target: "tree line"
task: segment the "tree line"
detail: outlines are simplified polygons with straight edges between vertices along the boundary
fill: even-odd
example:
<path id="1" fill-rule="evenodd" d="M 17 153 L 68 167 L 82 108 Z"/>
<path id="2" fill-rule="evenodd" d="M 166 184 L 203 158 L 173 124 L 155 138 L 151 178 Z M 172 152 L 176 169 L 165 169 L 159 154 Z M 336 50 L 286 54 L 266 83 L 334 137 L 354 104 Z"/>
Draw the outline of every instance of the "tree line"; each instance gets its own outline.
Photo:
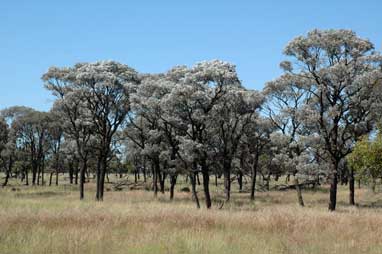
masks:
<path id="1" fill-rule="evenodd" d="M 285 176 L 288 182 L 292 177 L 300 206 L 304 204 L 301 188 L 308 182 L 314 184 L 329 183 L 330 189 L 328 209 L 332 211 L 336 209 L 337 186 L 339 182 L 349 183 L 349 203 L 355 205 L 354 194 L 355 179 L 376 178 L 381 177 L 380 160 L 381 148 L 370 151 L 367 138 L 370 133 L 374 133 L 381 116 L 382 58 L 369 40 L 358 37 L 352 30 L 313 30 L 306 35 L 297 37 L 288 43 L 284 51 L 287 60 L 280 63 L 283 75 L 267 83 L 262 91 L 251 90 L 243 87 L 233 64 L 218 60 L 200 62 L 191 67 L 177 66 L 162 74 L 143 74 L 126 65 L 113 61 L 101 61 L 93 63 L 79 63 L 71 67 L 51 67 L 42 77 L 45 87 L 56 97 L 50 112 L 40 112 L 22 105 L 1 110 L 0 133 L 1 166 L 5 174 L 3 186 L 7 185 L 9 178 L 14 177 L 27 184 L 43 185 L 47 182 L 44 178 L 46 168 L 49 173 L 49 186 L 54 180 L 57 185 L 59 173 L 67 173 L 71 183 L 79 183 L 80 200 L 84 198 L 84 185 L 93 173 L 96 180 L 96 200 L 103 201 L 106 180 L 109 173 L 123 174 L 128 172 L 150 179 L 154 195 L 165 191 L 165 180 L 169 183 L 170 200 L 174 198 L 174 190 L 179 176 L 187 176 L 196 206 L 200 207 L 198 188 L 202 189 L 206 208 L 211 208 L 210 180 L 212 176 L 224 179 L 225 201 L 230 202 L 232 181 L 237 180 L 240 191 L 248 184 L 249 200 L 255 200 L 256 180 L 261 176 L 268 190 L 270 180 Z M 249 178 L 249 184 L 242 180 Z"/>

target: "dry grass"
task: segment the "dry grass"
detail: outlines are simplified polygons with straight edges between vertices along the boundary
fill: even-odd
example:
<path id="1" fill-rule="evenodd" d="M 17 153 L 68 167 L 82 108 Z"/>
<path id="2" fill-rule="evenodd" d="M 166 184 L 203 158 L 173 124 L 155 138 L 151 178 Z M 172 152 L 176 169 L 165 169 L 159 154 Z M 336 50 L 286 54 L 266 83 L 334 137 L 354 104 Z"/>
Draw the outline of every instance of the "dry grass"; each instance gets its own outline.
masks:
<path id="1" fill-rule="evenodd" d="M 363 201 L 360 207 L 346 207 L 347 193 L 346 189 L 341 189 L 339 195 L 339 210 L 333 214 L 326 210 L 328 194 L 324 191 L 304 192 L 305 201 L 308 207 L 301 208 L 296 205 L 295 191 L 259 193 L 257 202 L 251 205 L 247 200 L 247 194 L 234 193 L 232 205 L 225 205 L 221 211 L 215 207 L 211 210 L 196 209 L 191 201 L 188 193 L 177 193 L 175 202 L 167 202 L 167 196 L 156 200 L 152 198 L 152 193 L 144 191 L 106 192 L 105 202 L 97 203 L 90 197 L 82 202 L 78 201 L 78 193 L 67 185 L 58 187 L 17 187 L 19 191 L 12 191 L 11 187 L 0 190 L 0 253 L 129 253 L 256 253 L 294 253 L 355 253 L 382 253 L 382 208 L 366 208 L 368 204 L 378 205 L 378 200 L 382 199 L 382 195 L 372 195 L 366 190 L 357 190 L 357 199 Z"/>

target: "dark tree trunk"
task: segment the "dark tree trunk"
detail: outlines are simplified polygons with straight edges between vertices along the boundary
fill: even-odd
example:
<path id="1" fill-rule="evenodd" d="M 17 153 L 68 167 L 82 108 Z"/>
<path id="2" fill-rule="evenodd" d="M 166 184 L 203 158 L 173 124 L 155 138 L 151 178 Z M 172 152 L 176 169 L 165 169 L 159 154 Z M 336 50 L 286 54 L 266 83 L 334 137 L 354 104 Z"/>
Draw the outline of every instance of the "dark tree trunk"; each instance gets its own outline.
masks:
<path id="1" fill-rule="evenodd" d="M 304 203 L 302 195 L 301 186 L 299 184 L 298 178 L 295 176 L 294 182 L 296 189 L 297 194 L 298 202 L 300 206 L 304 207 Z"/>
<path id="2" fill-rule="evenodd" d="M 193 172 L 190 176 L 191 185 L 192 189 L 193 200 L 194 200 L 198 209 L 200 208 L 200 204 L 198 196 L 196 190 L 196 177 L 194 173 Z"/>
<path id="3" fill-rule="evenodd" d="M 78 167 L 75 172 L 74 182 L 77 186 L 78 182 L 78 172 L 79 174 L 78 170 L 79 172 Z M 84 175 L 85 177 L 85 173 L 84 171 Z"/>
<path id="4" fill-rule="evenodd" d="M 158 182 L 159 166 L 159 162 L 155 161 L 153 163 L 153 168 L 152 172 L 153 176 L 153 185 L 154 197 L 157 197 L 158 191 Z"/>
<path id="5" fill-rule="evenodd" d="M 6 168 L 6 173 L 5 180 L 2 186 L 5 187 L 8 183 L 10 176 L 10 175 L 12 171 L 13 164 L 13 160 L 10 156 L 9 160 L 8 165 Z"/>
<path id="6" fill-rule="evenodd" d="M 70 184 L 73 184 L 73 180 L 74 168 L 73 163 L 70 163 L 69 168 L 69 180 Z"/>
<path id="7" fill-rule="evenodd" d="M 52 182 L 52 180 L 54 172 L 53 171 L 50 173 L 49 182 L 49 186 L 51 186 Z"/>
<path id="8" fill-rule="evenodd" d="M 105 177 L 106 175 L 105 168 L 102 168 L 101 174 L 100 185 L 100 201 L 103 201 L 104 193 Z"/>
<path id="9" fill-rule="evenodd" d="M 253 202 L 255 199 L 255 195 L 256 179 L 257 175 L 258 161 L 258 157 L 257 153 L 256 153 L 253 166 L 252 167 L 251 178 L 252 176 L 251 183 L 251 191 L 250 198 Z"/>
<path id="10" fill-rule="evenodd" d="M 355 187 L 354 170 L 352 169 L 350 169 L 349 176 L 349 204 L 351 205 L 355 205 Z"/>
<path id="11" fill-rule="evenodd" d="M 147 179 L 146 170 L 146 162 L 144 159 L 143 168 L 143 175 L 144 181 L 146 184 Z"/>
<path id="12" fill-rule="evenodd" d="M 158 172 L 159 178 L 160 187 L 160 191 L 163 195 L 165 192 L 165 182 L 166 174 L 163 172 L 164 173 Z"/>
<path id="13" fill-rule="evenodd" d="M 106 154 L 103 158 L 101 166 L 101 171 L 100 188 L 100 201 L 103 201 L 104 193 L 104 189 L 105 181 L 107 170 L 107 156 L 108 152 L 104 153 Z"/>
<path id="14" fill-rule="evenodd" d="M 170 200 L 173 200 L 174 198 L 174 191 L 177 179 L 177 175 L 171 175 L 170 178 Z"/>
<path id="15" fill-rule="evenodd" d="M 44 177 L 45 171 L 44 173 L 45 169 L 45 166 L 44 159 L 41 164 L 41 183 L 43 187 L 45 185 L 45 181 Z"/>
<path id="16" fill-rule="evenodd" d="M 56 177 L 55 182 L 56 186 L 58 186 L 59 178 L 59 170 L 60 169 L 56 168 Z"/>
<path id="17" fill-rule="evenodd" d="M 239 192 L 242 192 L 243 190 L 243 173 L 240 171 L 238 174 L 238 178 Z"/>
<path id="18" fill-rule="evenodd" d="M 338 167 L 338 163 L 339 162 L 335 163 L 334 168 L 331 175 L 330 184 L 330 196 L 329 205 L 328 207 L 329 211 L 335 211 L 336 207 L 337 190 L 338 178 L 338 172 L 337 174 Z"/>
<path id="19" fill-rule="evenodd" d="M 199 177 L 199 173 L 196 173 L 196 181 L 198 185 L 201 185 L 200 178 Z"/>
<path id="20" fill-rule="evenodd" d="M 36 162 L 32 162 L 32 185 L 35 185 L 36 184 L 37 168 L 38 166 Z"/>
<path id="21" fill-rule="evenodd" d="M 2 187 L 7 187 L 5 186 L 9 183 L 8 182 L 10 175 L 9 170 L 6 170 L 6 174 L 4 184 L 3 182 Z"/>
<path id="22" fill-rule="evenodd" d="M 29 183 L 29 179 L 28 170 L 29 169 L 25 168 L 25 177 L 26 181 L 25 185 L 27 185 L 28 187 Z"/>
<path id="23" fill-rule="evenodd" d="M 101 162 L 102 158 L 100 157 L 99 157 L 97 162 L 96 177 L 96 200 L 99 201 L 101 200 L 100 188 L 101 182 Z"/>
<path id="24" fill-rule="evenodd" d="M 87 162 L 86 159 L 83 163 L 83 164 L 80 170 L 80 183 L 79 187 L 80 193 L 80 200 L 83 200 L 84 198 L 84 189 L 85 177 L 85 173 L 87 169 Z M 77 181 L 78 173 L 76 173 L 76 183 L 77 185 Z"/>
<path id="25" fill-rule="evenodd" d="M 201 168 L 202 168 L 203 186 L 204 193 L 205 197 L 206 208 L 209 209 L 211 208 L 211 204 L 212 204 L 210 195 L 209 186 L 209 170 L 207 165 L 205 159 L 202 163 Z"/>
<path id="26" fill-rule="evenodd" d="M 224 182 L 226 198 L 226 202 L 228 202 L 230 201 L 231 187 L 231 163 L 232 162 L 224 160 Z"/>
<path id="27" fill-rule="evenodd" d="M 37 176 L 37 185 L 40 185 L 40 177 L 41 169 L 42 168 L 38 167 Z"/>

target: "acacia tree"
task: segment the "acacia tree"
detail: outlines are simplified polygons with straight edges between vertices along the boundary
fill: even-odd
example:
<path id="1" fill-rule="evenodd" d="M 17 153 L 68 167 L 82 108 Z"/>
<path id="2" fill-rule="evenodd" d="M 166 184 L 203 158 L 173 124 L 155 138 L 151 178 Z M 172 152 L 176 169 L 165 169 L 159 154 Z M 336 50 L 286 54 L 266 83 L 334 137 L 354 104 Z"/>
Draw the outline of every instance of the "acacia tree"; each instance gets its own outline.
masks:
<path id="1" fill-rule="evenodd" d="M 352 151 L 355 141 L 372 129 L 375 118 L 377 96 L 376 87 L 381 76 L 380 66 L 382 57 L 374 51 L 372 43 L 365 39 L 359 38 L 354 32 L 347 30 L 313 30 L 305 36 L 300 36 L 291 41 L 286 47 L 284 52 L 288 57 L 292 58 L 292 62 L 286 61 L 282 63 L 286 72 L 292 77 L 299 80 L 310 97 L 309 103 L 302 110 L 301 114 L 305 116 L 305 121 L 321 139 L 319 143 L 326 156 L 330 161 L 330 187 L 329 210 L 333 211 L 336 207 L 337 185 L 340 162 Z"/>

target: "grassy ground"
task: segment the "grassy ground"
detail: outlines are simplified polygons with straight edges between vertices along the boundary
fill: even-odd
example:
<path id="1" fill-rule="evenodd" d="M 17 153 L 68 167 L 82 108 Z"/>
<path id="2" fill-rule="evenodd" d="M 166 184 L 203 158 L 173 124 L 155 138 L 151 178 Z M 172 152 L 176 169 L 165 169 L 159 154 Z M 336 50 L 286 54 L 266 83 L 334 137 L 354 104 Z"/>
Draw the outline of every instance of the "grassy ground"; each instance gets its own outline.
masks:
<path id="1" fill-rule="evenodd" d="M 253 204 L 248 203 L 248 194 L 234 193 L 232 203 L 224 205 L 223 209 L 219 209 L 217 204 L 210 210 L 203 209 L 197 210 L 190 199 L 190 194 L 177 192 L 175 202 L 168 202 L 168 194 L 157 199 L 152 198 L 152 193 L 143 190 L 115 192 L 110 191 L 105 194 L 105 201 L 101 203 L 94 201 L 94 186 L 88 183 L 86 201 L 79 201 L 76 187 L 68 185 L 37 187 L 11 186 L 0 190 L 0 254 L 40 253 L 174 253 L 256 253 L 289 253 L 293 254 L 302 253 L 344 253 L 348 254 L 373 253 L 382 253 L 382 208 L 377 208 L 382 197 L 379 193 L 375 195 L 364 189 L 357 190 L 358 207 L 347 206 L 347 192 L 345 188 L 340 188 L 338 210 L 333 214 L 327 211 L 327 202 L 328 194 L 325 188 L 318 191 L 304 191 L 306 207 L 301 208 L 296 205 L 296 195 L 294 191 L 258 193 L 257 201 Z M 212 194 L 216 196 L 222 194 L 221 190 L 215 188 Z"/>

